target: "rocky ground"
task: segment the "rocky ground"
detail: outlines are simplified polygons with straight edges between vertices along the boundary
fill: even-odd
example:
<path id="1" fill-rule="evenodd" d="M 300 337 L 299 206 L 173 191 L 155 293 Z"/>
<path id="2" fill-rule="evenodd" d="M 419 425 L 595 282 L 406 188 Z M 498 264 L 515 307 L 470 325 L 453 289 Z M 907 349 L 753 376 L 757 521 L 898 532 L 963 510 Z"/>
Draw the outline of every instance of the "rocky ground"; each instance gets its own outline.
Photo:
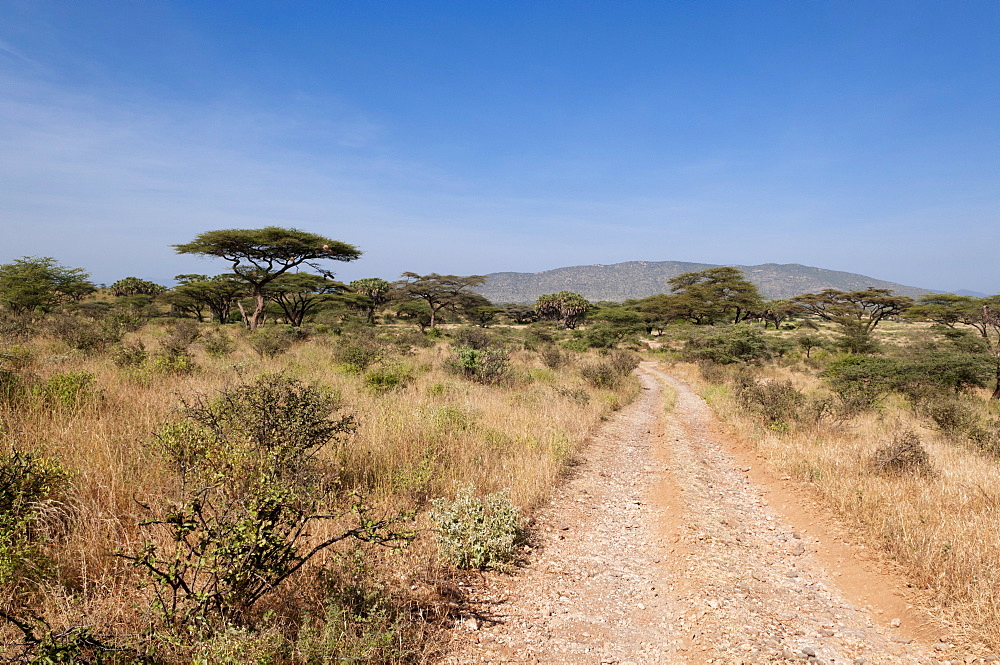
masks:
<path id="1" fill-rule="evenodd" d="M 525 566 L 512 575 L 490 574 L 470 578 L 465 588 L 469 608 L 442 663 L 762 663 L 779 662 L 850 663 L 952 663 L 985 662 L 996 659 L 959 642 L 906 603 L 905 582 L 861 544 L 851 543 L 848 533 L 804 495 L 753 467 L 752 458 L 724 435 L 707 406 L 684 383 L 660 371 L 654 363 L 643 363 L 639 371 L 643 386 L 642 396 L 606 423 L 587 446 L 572 476 L 535 520 L 535 541 Z M 668 414 L 664 410 L 664 384 L 676 392 L 676 404 Z"/>

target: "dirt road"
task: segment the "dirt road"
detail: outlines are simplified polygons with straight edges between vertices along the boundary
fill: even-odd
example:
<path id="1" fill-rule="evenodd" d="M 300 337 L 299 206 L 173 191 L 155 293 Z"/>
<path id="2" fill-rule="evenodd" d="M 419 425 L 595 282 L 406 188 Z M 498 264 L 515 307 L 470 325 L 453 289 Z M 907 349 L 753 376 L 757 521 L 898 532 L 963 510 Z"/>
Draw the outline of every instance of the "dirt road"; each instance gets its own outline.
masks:
<path id="1" fill-rule="evenodd" d="M 684 383 L 661 372 L 654 363 L 643 363 L 639 371 L 643 386 L 642 396 L 606 423 L 587 446 L 582 463 L 536 520 L 537 542 L 526 566 L 513 575 L 490 574 L 472 580 L 466 589 L 471 607 L 443 663 L 758 663 L 781 662 L 850 663 L 949 663 L 982 662 L 905 604 L 903 581 L 861 545 L 853 544 L 835 520 L 788 483 L 755 468 L 751 456 L 726 438 L 707 406 Z M 664 413 L 664 383 L 676 391 L 676 405 Z"/>

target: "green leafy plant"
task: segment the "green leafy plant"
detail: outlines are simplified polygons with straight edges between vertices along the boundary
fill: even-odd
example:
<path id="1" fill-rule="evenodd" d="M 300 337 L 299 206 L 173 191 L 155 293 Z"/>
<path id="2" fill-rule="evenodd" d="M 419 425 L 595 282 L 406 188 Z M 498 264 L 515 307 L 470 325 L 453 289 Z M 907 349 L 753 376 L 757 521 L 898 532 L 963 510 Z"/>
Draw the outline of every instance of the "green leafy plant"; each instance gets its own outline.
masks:
<path id="1" fill-rule="evenodd" d="M 0 454 L 0 589 L 13 585 L 25 591 L 49 569 L 49 561 L 41 548 L 44 538 L 37 528 L 39 520 L 46 508 L 66 490 L 69 474 L 56 460 L 27 452 L 12 450 Z"/>
<path id="2" fill-rule="evenodd" d="M 502 569 L 508 568 L 516 558 L 516 549 L 524 537 L 523 521 L 519 510 L 511 501 L 506 491 L 489 494 L 481 497 L 475 496 L 473 487 L 465 486 L 458 489 L 455 499 L 439 498 L 432 500 L 431 518 L 438 527 L 438 541 L 443 558 L 459 568 Z"/>
<path id="3" fill-rule="evenodd" d="M 378 394 L 387 392 L 405 386 L 413 380 L 414 376 L 412 368 L 408 365 L 401 363 L 394 363 L 373 368 L 364 375 L 364 382 L 367 389 Z"/>
<path id="4" fill-rule="evenodd" d="M 159 529 L 163 537 L 148 540 L 138 552 L 117 554 L 145 571 L 153 582 L 157 608 L 170 625 L 214 632 L 221 624 L 245 621 L 252 608 L 317 554 L 339 542 L 350 539 L 389 545 L 408 541 L 410 535 L 390 528 L 409 516 L 375 517 L 359 498 L 338 497 L 336 485 L 316 460 L 316 454 L 329 442 L 341 440 L 354 430 L 352 417 L 329 418 L 339 403 L 333 392 L 278 375 L 265 375 L 251 382 L 229 388 L 214 398 L 200 397 L 185 406 L 182 420 L 165 425 L 156 437 L 159 447 L 178 476 L 179 492 L 166 507 L 144 506 L 154 516 L 142 525 Z M 353 514 L 356 525 L 317 542 L 309 539 L 309 528 L 319 520 L 339 520 Z M 332 513 L 319 509 L 348 500 L 349 507 Z"/>
<path id="5" fill-rule="evenodd" d="M 97 401 L 101 398 L 101 391 L 94 386 L 96 376 L 84 371 L 56 374 L 34 387 L 32 392 L 46 407 L 55 409 L 76 410 L 85 404 Z"/>
<path id="6" fill-rule="evenodd" d="M 466 347 L 458 348 L 446 366 L 454 373 L 479 383 L 496 385 L 508 381 L 510 377 L 510 356 L 507 351 L 497 348 L 485 348 L 479 349 Z"/>

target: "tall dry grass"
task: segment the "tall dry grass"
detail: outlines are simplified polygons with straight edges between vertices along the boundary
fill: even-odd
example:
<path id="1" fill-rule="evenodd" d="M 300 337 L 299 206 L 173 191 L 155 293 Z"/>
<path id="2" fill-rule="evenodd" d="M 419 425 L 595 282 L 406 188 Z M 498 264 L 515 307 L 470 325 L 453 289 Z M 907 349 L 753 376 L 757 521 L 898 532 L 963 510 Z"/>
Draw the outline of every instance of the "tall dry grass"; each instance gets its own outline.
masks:
<path id="1" fill-rule="evenodd" d="M 18 344 L 24 359 L 17 372 L 35 387 L 68 372 L 93 375 L 91 389 L 72 406 L 47 402 L 31 389 L 14 403 L 0 405 L 0 436 L 6 449 L 30 450 L 55 459 L 71 473 L 70 485 L 51 508 L 52 541 L 47 550 L 58 572 L 36 598 L 34 612 L 52 627 L 88 625 L 100 634 L 144 635 L 151 629 L 150 593 L 141 574 L 113 554 L 136 551 L 150 535 L 140 525 L 148 516 L 139 504 L 161 504 L 177 482 L 154 443 L 154 434 L 164 422 L 178 418 L 178 410 L 197 395 L 215 396 L 221 389 L 266 373 L 280 373 L 302 381 L 322 384 L 340 396 L 340 411 L 356 418 L 357 432 L 323 453 L 349 489 L 362 493 L 368 502 L 387 510 L 424 509 L 431 497 L 452 496 L 461 485 L 474 485 L 480 493 L 507 489 L 514 503 L 529 512 L 544 500 L 590 431 L 604 417 L 638 393 L 637 382 L 630 380 L 612 389 L 594 389 L 581 376 L 575 359 L 555 369 L 546 367 L 533 351 L 515 351 L 512 356 L 510 381 L 492 386 L 467 380 L 447 370 L 452 351 L 447 341 L 387 354 L 381 363 L 362 371 L 339 362 L 338 348 L 346 341 L 333 335 L 317 335 L 271 358 L 254 353 L 239 330 L 227 328 L 222 331 L 234 339 L 232 354 L 212 357 L 198 341 L 190 348 L 194 371 L 174 373 L 150 364 L 122 368 L 113 363 L 110 351 L 87 353 L 69 350 L 61 341 L 41 336 Z M 387 577 L 405 581 L 439 574 L 430 536 L 426 534 L 406 555 L 378 555 Z M 169 334 L 168 328 L 154 322 L 125 340 L 155 354 Z M 378 367 L 402 377 L 399 387 L 381 390 L 367 378 Z M 15 642 L 19 634 L 8 625 L 0 633 L 5 643 Z M 316 593 L 295 583 L 288 585 L 302 594 Z"/>
<path id="2" fill-rule="evenodd" d="M 879 409 L 844 418 L 806 418 L 770 428 L 741 409 L 730 387 L 706 381 L 696 365 L 677 362 L 668 371 L 685 379 L 702 395 L 736 434 L 751 444 L 773 470 L 805 484 L 871 541 L 904 565 L 910 581 L 930 594 L 933 611 L 992 648 L 1000 647 L 1000 513 L 1000 467 L 996 458 L 984 454 L 959 436 L 943 433 L 928 419 L 918 416 L 900 396 L 885 399 Z M 928 456 L 931 473 L 879 471 L 875 456 L 904 431 L 915 432 Z M 789 381 L 809 399 L 822 399 L 830 397 L 821 379 L 806 373 L 802 364 L 795 369 L 774 366 L 759 372 L 762 380 Z M 991 411 L 982 394 L 968 399 L 983 412 Z"/>

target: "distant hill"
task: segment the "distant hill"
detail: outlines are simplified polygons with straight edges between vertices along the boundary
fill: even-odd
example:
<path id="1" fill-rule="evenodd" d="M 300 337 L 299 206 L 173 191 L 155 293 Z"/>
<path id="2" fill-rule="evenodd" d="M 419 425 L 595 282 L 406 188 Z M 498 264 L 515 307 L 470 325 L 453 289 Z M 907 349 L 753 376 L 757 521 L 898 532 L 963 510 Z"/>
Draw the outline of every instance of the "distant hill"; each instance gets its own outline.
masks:
<path id="1" fill-rule="evenodd" d="M 711 264 L 670 261 L 632 261 L 608 265 L 601 264 L 558 268 L 536 273 L 501 272 L 487 275 L 487 282 L 476 290 L 494 303 L 534 303 L 540 295 L 564 290 L 579 293 L 591 301 L 620 301 L 666 292 L 668 279 L 684 272 L 699 271 L 718 266 Z M 935 291 L 880 280 L 858 274 L 823 269 L 796 264 L 764 264 L 753 266 L 735 266 L 744 272 L 748 279 L 756 284 L 765 298 L 778 299 L 831 288 L 849 291 L 874 287 L 891 289 L 900 295 L 915 296 Z"/>

